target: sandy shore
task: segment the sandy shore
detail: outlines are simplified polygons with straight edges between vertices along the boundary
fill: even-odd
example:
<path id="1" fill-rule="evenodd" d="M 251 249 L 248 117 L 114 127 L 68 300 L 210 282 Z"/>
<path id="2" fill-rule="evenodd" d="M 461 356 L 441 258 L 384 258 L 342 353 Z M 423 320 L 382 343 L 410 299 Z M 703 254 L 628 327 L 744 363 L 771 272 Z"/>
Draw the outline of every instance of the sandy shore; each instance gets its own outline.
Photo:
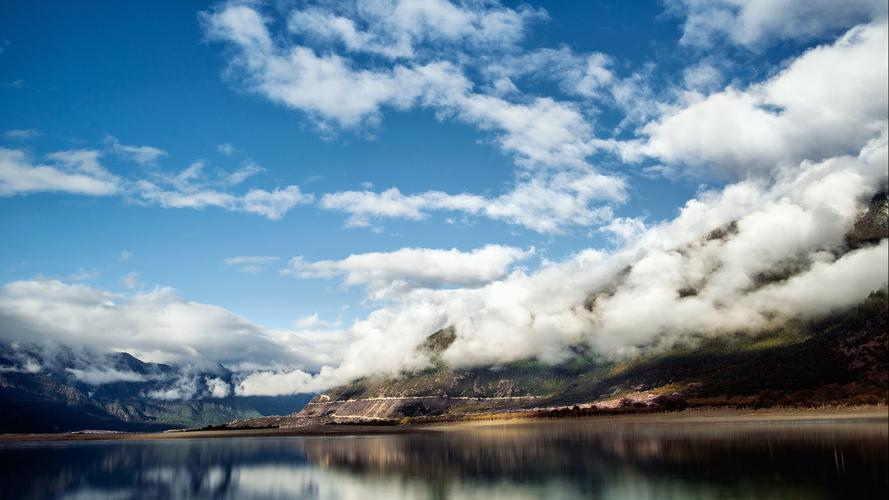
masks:
<path id="1" fill-rule="evenodd" d="M 338 435 L 374 435 L 453 431 L 484 426 L 495 426 L 537 423 L 544 424 L 563 421 L 563 419 L 511 418 L 451 422 L 443 423 L 396 425 L 363 425 L 353 424 L 321 425 L 287 429 L 255 429 L 176 431 L 157 433 L 105 433 L 99 432 L 83 433 L 33 434 L 0 434 L 0 444 L 16 442 L 124 440 L 149 440 L 260 437 L 315 436 Z M 693 409 L 670 413 L 599 416 L 564 419 L 574 422 L 587 422 L 591 425 L 612 425 L 618 423 L 627 423 L 647 425 L 683 424 L 756 423 L 780 423 L 801 422 L 872 420 L 889 422 L 889 406 L 868 406 L 864 407 L 813 409 L 773 409 L 751 410 L 721 409 Z"/>

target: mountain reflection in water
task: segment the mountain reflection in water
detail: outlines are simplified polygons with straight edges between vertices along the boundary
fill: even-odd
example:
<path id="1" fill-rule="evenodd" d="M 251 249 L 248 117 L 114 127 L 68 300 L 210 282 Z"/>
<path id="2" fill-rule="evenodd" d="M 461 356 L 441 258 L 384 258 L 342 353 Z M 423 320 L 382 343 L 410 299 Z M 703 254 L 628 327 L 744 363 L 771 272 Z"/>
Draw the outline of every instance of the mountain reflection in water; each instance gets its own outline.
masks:
<path id="1" fill-rule="evenodd" d="M 202 498 L 401 499 L 648 498 L 887 498 L 887 421 L 702 424 L 641 424 L 578 420 L 469 427 L 442 432 L 365 436 L 240 438 L 0 444 L 0 498 Z"/>

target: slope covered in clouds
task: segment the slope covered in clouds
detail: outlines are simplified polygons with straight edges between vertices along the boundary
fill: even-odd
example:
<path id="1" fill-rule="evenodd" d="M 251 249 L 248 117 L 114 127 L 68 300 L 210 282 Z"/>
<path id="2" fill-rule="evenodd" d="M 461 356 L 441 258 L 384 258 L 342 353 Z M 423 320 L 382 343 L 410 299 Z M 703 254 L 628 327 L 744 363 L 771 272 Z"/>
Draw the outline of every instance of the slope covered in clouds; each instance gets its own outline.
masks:
<path id="1" fill-rule="evenodd" d="M 242 393 L 274 394 L 315 390 L 374 374 L 396 375 L 430 366 L 430 359 L 416 349 L 429 333 L 448 325 L 456 328 L 456 339 L 441 355 L 441 360 L 454 367 L 488 366 L 535 358 L 552 364 L 570 359 L 580 348 L 617 359 L 681 344 L 695 339 L 746 332 L 754 334 L 791 320 L 821 317 L 853 306 L 887 283 L 887 240 L 850 247 L 846 237 L 875 192 L 885 188 L 885 171 L 876 163 L 870 176 L 854 167 L 864 166 L 860 159 L 847 158 L 812 167 L 810 183 L 790 182 L 771 192 L 760 192 L 751 184 L 690 202 L 679 219 L 651 229 L 629 248 L 611 255 L 587 250 L 565 263 L 553 264 L 531 275 L 518 270 L 506 278 L 475 289 L 413 290 L 402 297 L 397 305 L 381 309 L 352 327 L 355 342 L 349 346 L 339 367 L 324 367 L 317 376 L 302 372 L 264 373 L 249 376 L 238 386 Z M 735 218 L 743 202 L 757 207 L 748 214 Z M 699 236 L 680 243 L 676 238 L 688 231 Z M 844 179 L 848 182 L 845 196 L 838 190 Z"/>

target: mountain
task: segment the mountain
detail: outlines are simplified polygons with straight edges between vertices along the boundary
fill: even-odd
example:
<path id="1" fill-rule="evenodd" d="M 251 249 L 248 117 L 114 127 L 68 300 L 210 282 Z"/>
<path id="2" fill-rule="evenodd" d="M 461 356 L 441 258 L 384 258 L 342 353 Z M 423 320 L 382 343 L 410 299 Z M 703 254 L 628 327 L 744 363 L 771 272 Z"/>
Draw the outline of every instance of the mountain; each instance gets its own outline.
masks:
<path id="1" fill-rule="evenodd" d="M 508 411 L 556 415 L 670 409 L 688 406 L 760 406 L 886 403 L 889 383 L 889 302 L 885 286 L 855 306 L 813 319 L 791 318 L 758 332 L 721 333 L 703 332 L 669 348 L 644 350 L 634 357 L 615 359 L 600 356 L 584 346 L 576 346 L 572 357 L 558 364 L 546 364 L 534 358 L 500 365 L 457 368 L 447 365 L 441 356 L 458 338 L 452 327 L 429 334 L 416 353 L 433 360 L 427 369 L 392 377 L 365 377 L 316 396 L 244 397 L 230 395 L 237 377 L 222 365 L 189 371 L 163 364 L 144 362 L 126 352 L 101 355 L 61 347 L 0 345 L 0 432 L 44 432 L 95 429 L 139 431 L 227 424 L 231 427 L 299 426 L 312 423 L 462 418 Z M 830 249 L 837 257 L 854 250 L 878 245 L 889 236 L 889 205 L 885 192 L 875 196 L 847 234 L 842 248 Z M 788 280 L 805 268 L 793 262 L 755 276 L 754 288 Z M 731 239 L 738 229 L 733 223 L 702 236 L 708 241 Z M 582 306 L 592 311 L 611 290 L 610 286 L 591 292 Z M 701 292 L 691 287 L 675 291 L 679 297 L 691 297 Z M 614 279 L 624 279 L 630 267 Z"/>
<path id="2" fill-rule="evenodd" d="M 407 418 L 434 419 L 466 418 L 479 414 L 522 411 L 548 415 L 672 409 L 689 406 L 765 407 L 778 405 L 795 406 L 886 403 L 889 384 L 889 303 L 885 286 L 854 307 L 815 319 L 791 318 L 765 331 L 715 335 L 705 333 L 684 344 L 620 360 L 606 359 L 578 346 L 574 357 L 560 364 L 548 365 L 532 359 L 502 365 L 467 368 L 450 368 L 438 356 L 456 340 L 456 332 L 450 327 L 431 334 L 417 350 L 432 357 L 432 366 L 420 372 L 404 373 L 397 377 L 367 377 L 330 390 L 314 398 L 303 410 L 289 416 L 238 420 L 230 427 L 297 426 L 313 423 L 369 421 L 392 422 Z M 846 236 L 840 255 L 853 250 L 874 245 L 889 237 L 889 204 L 885 193 L 876 194 Z M 754 287 L 790 279 L 799 269 L 788 266 L 758 275 Z M 737 230 L 733 223 L 704 236 L 708 239 L 729 239 Z M 584 307 L 596 308 L 597 294 L 591 294 Z M 697 289 L 677 290 L 680 296 L 696 295 Z"/>
<path id="3" fill-rule="evenodd" d="M 125 431 L 158 431 L 177 428 L 217 425 L 234 419 L 292 412 L 302 407 L 312 395 L 300 395 L 281 397 L 244 397 L 229 395 L 218 397 L 192 389 L 211 383 L 232 387 L 234 374 L 221 365 L 200 373 L 186 374 L 169 365 L 144 362 L 125 352 L 110 354 L 99 358 L 69 349 L 58 348 L 49 355 L 40 349 L 6 346 L 0 346 L 0 432 L 58 432 L 94 429 Z M 22 359 L 28 360 L 32 365 L 22 367 Z"/>

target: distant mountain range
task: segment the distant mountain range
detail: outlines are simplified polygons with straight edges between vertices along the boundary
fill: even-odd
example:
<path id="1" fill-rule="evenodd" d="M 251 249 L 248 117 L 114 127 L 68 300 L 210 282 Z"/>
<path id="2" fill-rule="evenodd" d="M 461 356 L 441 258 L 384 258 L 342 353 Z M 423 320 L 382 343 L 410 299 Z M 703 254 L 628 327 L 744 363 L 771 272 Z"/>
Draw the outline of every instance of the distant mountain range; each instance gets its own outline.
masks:
<path id="1" fill-rule="evenodd" d="M 204 391 L 214 383 L 227 388 L 233 386 L 233 373 L 221 365 L 198 373 L 183 373 L 178 368 L 164 364 L 146 363 L 127 353 L 122 352 L 105 355 L 100 359 L 82 359 L 84 355 L 70 349 L 57 348 L 48 356 L 45 350 L 0 345 L 0 432 L 57 432 L 93 429 L 127 431 L 153 431 L 220 424 L 234 419 L 274 414 L 286 414 L 302 408 L 312 395 L 301 395 L 278 397 L 241 397 L 227 394 L 223 397 L 216 397 Z M 22 358 L 31 360 L 33 367 L 21 367 Z M 90 370 L 90 361 L 101 369 Z"/>

